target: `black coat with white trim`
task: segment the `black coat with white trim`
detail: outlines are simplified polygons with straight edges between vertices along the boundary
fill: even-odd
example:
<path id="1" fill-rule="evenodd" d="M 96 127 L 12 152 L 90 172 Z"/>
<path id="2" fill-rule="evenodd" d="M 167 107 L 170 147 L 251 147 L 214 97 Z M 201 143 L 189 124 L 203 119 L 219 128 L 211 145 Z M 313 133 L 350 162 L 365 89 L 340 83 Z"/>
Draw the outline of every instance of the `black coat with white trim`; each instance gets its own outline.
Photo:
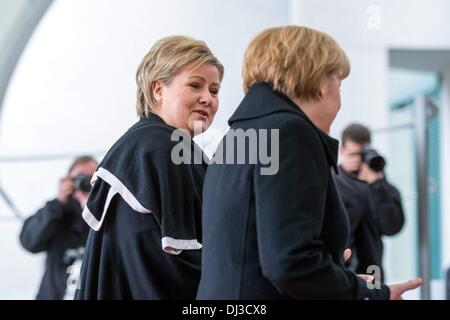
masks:
<path id="1" fill-rule="evenodd" d="M 260 162 L 253 164 L 213 164 L 209 166 L 205 179 L 203 197 L 203 231 L 202 274 L 197 299 L 388 299 L 390 290 L 383 284 L 380 289 L 369 290 L 366 282 L 344 267 L 343 252 L 347 245 L 349 229 L 347 216 L 334 182 L 338 142 L 319 130 L 293 102 L 283 95 L 273 91 L 269 84 L 259 83 L 251 88 L 229 122 L 232 129 L 279 129 L 279 171 L 274 175 L 262 175 L 260 170 L 263 166 Z M 221 148 L 226 142 L 229 131 L 222 141 Z M 224 160 L 229 150 L 225 147 Z M 245 151 L 250 147 L 246 143 Z"/>
<path id="2" fill-rule="evenodd" d="M 143 118 L 126 132 L 113 146 L 99 165 L 93 179 L 93 188 L 86 207 L 83 212 L 83 217 L 92 229 L 89 234 L 81 273 L 80 288 L 77 293 L 77 299 L 194 299 L 200 276 L 201 248 L 201 194 L 206 165 L 203 160 L 201 151 L 190 138 L 184 141 L 194 154 L 202 161 L 198 164 L 174 164 L 171 157 L 172 150 L 180 142 L 171 140 L 171 135 L 175 129 L 165 124 L 162 119 L 155 115 L 151 115 L 147 118 Z"/>

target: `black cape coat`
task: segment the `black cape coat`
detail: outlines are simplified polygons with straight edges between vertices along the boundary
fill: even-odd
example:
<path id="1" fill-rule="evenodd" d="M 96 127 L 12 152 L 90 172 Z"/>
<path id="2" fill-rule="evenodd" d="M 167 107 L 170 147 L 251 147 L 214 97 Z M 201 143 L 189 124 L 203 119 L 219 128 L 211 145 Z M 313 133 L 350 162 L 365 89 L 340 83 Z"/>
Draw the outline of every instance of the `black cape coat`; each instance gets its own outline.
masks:
<path id="1" fill-rule="evenodd" d="M 175 164 L 172 158 L 172 151 L 177 150 L 176 145 L 180 146 L 179 141 L 172 141 L 171 136 L 175 129 L 165 124 L 161 118 L 153 114 L 146 118 L 142 118 L 121 137 L 112 147 L 99 165 L 92 182 L 93 188 L 86 207 L 83 212 L 83 217 L 92 229 L 89 234 L 81 274 L 80 288 L 77 293 L 76 299 L 195 299 L 200 275 L 201 250 L 201 195 L 206 165 L 203 160 L 201 151 L 190 138 L 183 140 L 184 146 L 197 157 L 191 164 Z"/>
<path id="2" fill-rule="evenodd" d="M 344 267 L 343 252 L 347 245 L 349 230 L 347 214 L 335 186 L 334 177 L 336 166 L 338 142 L 316 128 L 304 113 L 287 97 L 274 91 L 269 84 L 258 83 L 251 88 L 229 121 L 232 130 L 240 129 L 279 130 L 279 171 L 272 175 L 263 175 L 261 169 L 266 167 L 260 159 L 255 164 L 248 161 L 244 164 L 219 164 L 216 158 L 224 149 L 224 159 L 233 151 L 236 159 L 236 146 L 227 145 L 226 141 L 232 134 L 231 130 L 224 138 L 206 174 L 203 195 L 203 232 L 202 274 L 197 299 L 388 299 L 390 289 L 382 283 L 381 289 L 369 289 L 366 282 Z M 245 143 L 244 148 L 250 158 L 250 143 Z M 272 145 L 270 135 L 267 145 Z"/>

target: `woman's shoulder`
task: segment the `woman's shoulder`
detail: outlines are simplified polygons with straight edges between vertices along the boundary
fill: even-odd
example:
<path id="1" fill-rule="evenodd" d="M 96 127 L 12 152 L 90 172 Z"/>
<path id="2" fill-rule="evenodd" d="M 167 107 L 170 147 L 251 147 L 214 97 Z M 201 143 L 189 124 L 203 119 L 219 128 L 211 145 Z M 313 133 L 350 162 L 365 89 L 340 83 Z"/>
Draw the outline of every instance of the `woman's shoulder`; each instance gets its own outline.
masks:
<path id="1" fill-rule="evenodd" d="M 143 124 L 138 122 L 127 130 L 120 138 L 116 140 L 107 153 L 104 159 L 111 158 L 138 157 L 147 154 L 164 154 L 173 148 L 174 142 L 172 138 L 173 129 L 163 124 Z"/>
<path id="2" fill-rule="evenodd" d="M 126 131 L 122 138 L 125 139 L 145 139 L 151 137 L 166 138 L 170 138 L 175 130 L 175 129 L 163 123 L 145 122 L 147 121 L 140 120 Z"/>

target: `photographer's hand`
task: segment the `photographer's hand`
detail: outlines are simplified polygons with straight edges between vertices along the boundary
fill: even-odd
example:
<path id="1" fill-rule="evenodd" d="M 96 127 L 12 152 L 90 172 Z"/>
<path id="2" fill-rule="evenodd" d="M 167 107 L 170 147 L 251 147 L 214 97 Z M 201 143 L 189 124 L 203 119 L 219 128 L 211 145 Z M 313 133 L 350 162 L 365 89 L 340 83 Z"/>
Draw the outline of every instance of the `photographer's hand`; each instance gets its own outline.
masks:
<path id="1" fill-rule="evenodd" d="M 62 203 L 66 204 L 74 190 L 73 185 L 72 179 L 69 177 L 63 177 L 65 178 L 61 178 L 59 183 L 57 200 Z"/>
<path id="2" fill-rule="evenodd" d="M 370 184 L 380 180 L 384 178 L 384 173 L 382 172 L 377 172 L 371 169 L 366 163 L 362 163 L 359 172 L 359 179 L 365 181 Z"/>

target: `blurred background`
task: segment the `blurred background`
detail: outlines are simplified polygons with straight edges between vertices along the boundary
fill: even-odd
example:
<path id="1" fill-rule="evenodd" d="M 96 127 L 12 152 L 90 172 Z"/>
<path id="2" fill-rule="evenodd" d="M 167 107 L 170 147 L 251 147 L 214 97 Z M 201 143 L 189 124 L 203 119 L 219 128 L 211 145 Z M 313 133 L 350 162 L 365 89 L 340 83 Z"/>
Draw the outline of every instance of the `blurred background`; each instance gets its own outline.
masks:
<path id="1" fill-rule="evenodd" d="M 212 128 L 197 140 L 210 155 L 227 128 L 227 121 L 243 97 L 241 70 L 244 48 L 261 29 L 280 25 L 297 24 L 319 29 L 333 36 L 349 56 L 352 66 L 351 75 L 341 84 L 342 108 L 332 129 L 332 136 L 339 138 L 344 127 L 353 121 L 367 125 L 373 132 L 373 145 L 388 161 L 386 175 L 401 192 L 407 222 L 400 233 L 385 240 L 384 263 L 387 283 L 402 281 L 428 273 L 430 283 L 429 299 L 446 299 L 446 271 L 450 265 L 450 93 L 450 18 L 450 2 L 446 0 L 257 0 L 126 0 L 0 0 L 0 299 L 31 299 L 35 297 L 44 268 L 45 254 L 31 254 L 23 249 L 18 241 L 24 218 L 32 214 L 48 200 L 55 197 L 59 179 L 64 176 L 75 156 L 91 153 L 99 160 L 119 136 L 138 119 L 135 113 L 135 72 L 139 61 L 157 39 L 170 34 L 186 34 L 204 40 L 225 66 L 225 77 L 221 88 L 219 110 Z M 418 299 L 423 298 L 418 290 L 408 293 L 407 298 Z M 425 115 L 425 128 L 418 126 L 420 113 Z"/>

